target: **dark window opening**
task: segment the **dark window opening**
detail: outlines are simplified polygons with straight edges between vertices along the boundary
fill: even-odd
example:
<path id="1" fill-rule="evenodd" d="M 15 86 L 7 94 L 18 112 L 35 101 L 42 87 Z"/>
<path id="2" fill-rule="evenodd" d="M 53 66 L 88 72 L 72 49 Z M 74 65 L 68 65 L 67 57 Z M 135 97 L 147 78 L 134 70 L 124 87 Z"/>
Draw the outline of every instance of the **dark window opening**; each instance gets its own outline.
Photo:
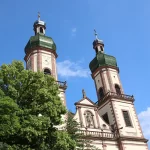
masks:
<path id="1" fill-rule="evenodd" d="M 103 46 L 100 46 L 101 51 L 103 51 Z"/>
<path id="2" fill-rule="evenodd" d="M 51 71 L 48 69 L 44 69 L 44 74 L 46 74 L 51 75 Z"/>
<path id="3" fill-rule="evenodd" d="M 95 51 L 96 49 L 96 53 L 98 53 L 98 47 L 96 47 Z"/>
<path id="4" fill-rule="evenodd" d="M 116 84 L 115 87 L 117 95 L 120 95 L 121 93 L 120 87 Z"/>
<path id="5" fill-rule="evenodd" d="M 103 88 L 101 87 L 99 90 L 99 96 L 101 100 L 104 96 Z"/>
<path id="6" fill-rule="evenodd" d="M 128 127 L 132 126 L 131 122 L 128 111 L 123 111 L 123 115 L 125 122 L 126 126 Z"/>
<path id="7" fill-rule="evenodd" d="M 106 112 L 102 117 L 104 121 L 108 124 L 109 124 L 109 120 L 108 115 Z"/>
<path id="8" fill-rule="evenodd" d="M 40 27 L 40 33 L 43 33 L 43 29 L 44 28 Z"/>

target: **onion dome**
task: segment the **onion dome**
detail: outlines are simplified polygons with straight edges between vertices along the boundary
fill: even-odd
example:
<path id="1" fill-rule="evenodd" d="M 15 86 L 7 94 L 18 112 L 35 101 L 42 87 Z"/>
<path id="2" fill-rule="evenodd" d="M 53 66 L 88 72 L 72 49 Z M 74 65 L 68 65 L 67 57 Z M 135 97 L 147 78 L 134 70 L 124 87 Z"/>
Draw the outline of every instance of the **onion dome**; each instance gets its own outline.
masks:
<path id="1" fill-rule="evenodd" d="M 117 67 L 117 63 L 116 58 L 110 55 L 105 54 L 104 51 L 104 44 L 102 40 L 98 39 L 97 35 L 96 30 L 94 30 L 96 38 L 93 42 L 93 49 L 95 49 L 96 55 L 96 57 L 90 62 L 89 67 L 92 73 L 98 68 L 100 67 L 107 66 Z"/>
<path id="2" fill-rule="evenodd" d="M 33 24 L 35 35 L 33 36 L 31 36 L 28 42 L 25 47 L 25 51 L 26 55 L 28 52 L 29 51 L 33 48 L 37 48 L 41 47 L 43 48 L 47 48 L 47 50 L 52 50 L 56 52 L 56 45 L 51 37 L 46 36 L 45 34 L 46 28 L 46 24 L 45 22 L 40 20 L 40 15 L 38 12 L 38 20 L 34 22 L 34 26 Z"/>

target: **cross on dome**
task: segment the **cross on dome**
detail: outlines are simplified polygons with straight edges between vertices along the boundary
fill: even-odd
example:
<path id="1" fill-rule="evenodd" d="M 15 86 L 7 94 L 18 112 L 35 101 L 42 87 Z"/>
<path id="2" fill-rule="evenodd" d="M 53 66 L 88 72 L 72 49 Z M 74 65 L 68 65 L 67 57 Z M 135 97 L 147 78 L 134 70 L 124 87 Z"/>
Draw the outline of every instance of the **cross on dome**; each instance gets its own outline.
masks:
<path id="1" fill-rule="evenodd" d="M 94 28 L 94 32 L 96 39 L 98 39 L 98 35 L 95 29 Z"/>
<path id="2" fill-rule="evenodd" d="M 38 19 L 40 22 L 40 12 L 38 12 Z"/>

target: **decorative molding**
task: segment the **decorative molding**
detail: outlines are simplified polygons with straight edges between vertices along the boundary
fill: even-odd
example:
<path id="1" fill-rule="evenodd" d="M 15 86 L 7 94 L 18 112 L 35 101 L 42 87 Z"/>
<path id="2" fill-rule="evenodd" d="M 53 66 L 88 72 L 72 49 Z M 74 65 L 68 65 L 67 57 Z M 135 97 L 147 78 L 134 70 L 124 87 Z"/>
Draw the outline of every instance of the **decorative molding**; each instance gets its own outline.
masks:
<path id="1" fill-rule="evenodd" d="M 32 55 L 34 54 L 30 55 L 31 66 L 31 70 L 34 71 L 35 71 L 34 64 L 34 55 Z"/>
<path id="2" fill-rule="evenodd" d="M 121 89 L 121 93 L 124 94 L 124 92 L 121 82 L 119 74 L 117 72 L 118 81 L 119 79 Z"/>
<path id="3" fill-rule="evenodd" d="M 79 113 L 80 125 L 82 128 L 84 126 L 83 121 L 83 119 L 81 111 L 81 107 L 77 106 L 76 108 L 78 109 Z"/>
<path id="4" fill-rule="evenodd" d="M 52 53 L 55 55 L 55 58 L 59 57 L 58 56 L 56 52 L 56 51 L 51 49 L 38 46 L 38 47 L 31 48 L 27 53 L 24 58 L 25 62 L 27 60 L 28 56 L 32 53 L 39 53 L 40 51 L 44 51 Z M 37 50 L 37 52 L 34 52 L 32 51 Z"/>
<path id="5" fill-rule="evenodd" d="M 141 134 L 142 134 L 142 138 L 144 138 L 144 137 L 141 126 L 139 122 L 139 120 L 137 116 L 138 116 L 135 109 L 134 104 L 133 107 L 132 106 L 133 110 L 133 111 L 135 114 L 136 118 L 135 118 L 137 121 L 138 126 Z"/>
<path id="6" fill-rule="evenodd" d="M 90 106 L 90 107 L 97 107 L 97 105 L 92 101 L 88 97 L 82 98 L 82 99 L 75 103 L 75 105 L 85 105 L 85 106 Z M 91 102 L 93 105 L 90 105 L 90 104 L 83 104 L 80 102 L 84 100 L 87 99 L 89 102 Z M 95 105 L 93 106 L 93 105 Z"/>
<path id="7" fill-rule="evenodd" d="M 51 58 L 52 70 L 52 75 L 56 80 L 56 76 L 55 71 L 56 70 L 55 61 L 54 55 L 52 53 Z"/>
<path id="8" fill-rule="evenodd" d="M 125 136 L 127 137 L 120 137 L 121 142 L 122 141 L 127 141 L 125 140 L 132 141 L 138 141 L 146 143 L 148 142 L 148 139 L 136 137 L 131 137 Z"/>
<path id="9" fill-rule="evenodd" d="M 107 67 L 107 74 L 109 85 L 110 83 L 110 88 L 112 92 L 115 92 L 112 80 L 109 69 Z"/>
<path id="10" fill-rule="evenodd" d="M 100 122 L 99 118 L 98 111 L 94 109 L 97 122 L 98 128 L 100 128 Z"/>
<path id="11" fill-rule="evenodd" d="M 37 58 L 37 71 L 42 71 L 42 55 L 39 51 L 38 49 Z"/>
<path id="12" fill-rule="evenodd" d="M 118 130 L 118 125 L 118 124 L 116 116 L 114 109 L 113 102 L 111 100 L 111 104 L 114 116 L 115 120 L 115 123 Z M 118 138 L 117 142 L 118 140 L 118 145 L 120 150 L 123 150 L 123 144 L 122 143 Z M 118 131 L 118 134 L 120 138 L 120 132 Z"/>
<path id="13" fill-rule="evenodd" d="M 105 88 L 107 88 L 105 79 L 103 73 L 104 72 L 100 72 L 101 79 L 104 91 L 105 95 L 107 93 L 107 89 Z"/>
<path id="14" fill-rule="evenodd" d="M 119 74 L 119 68 L 118 67 L 110 66 L 101 66 L 97 68 L 92 74 L 92 78 L 94 78 L 94 76 L 98 71 L 103 69 L 103 68 L 107 69 L 105 68 L 111 68 L 116 70 L 116 72 L 117 70 Z"/>

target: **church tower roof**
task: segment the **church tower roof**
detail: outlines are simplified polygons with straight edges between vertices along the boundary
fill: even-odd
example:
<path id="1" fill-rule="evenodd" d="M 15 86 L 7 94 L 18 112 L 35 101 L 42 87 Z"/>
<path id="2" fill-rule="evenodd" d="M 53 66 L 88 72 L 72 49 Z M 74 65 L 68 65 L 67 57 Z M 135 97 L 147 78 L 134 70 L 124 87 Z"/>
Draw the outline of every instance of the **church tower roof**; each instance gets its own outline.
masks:
<path id="1" fill-rule="evenodd" d="M 46 31 L 46 23 L 44 21 L 40 20 L 40 13 L 38 13 L 38 20 L 35 21 L 33 26 L 35 34 L 34 36 L 31 36 L 28 42 L 25 47 L 25 53 L 27 54 L 29 50 L 33 48 L 40 47 L 46 48 L 51 50 L 56 51 L 56 45 L 52 38 L 45 35 Z"/>
<path id="2" fill-rule="evenodd" d="M 97 37 L 97 33 L 96 30 L 94 30 L 96 38 L 93 42 L 93 49 L 95 50 L 96 54 L 95 58 L 90 62 L 89 67 L 92 73 L 98 68 L 104 66 L 108 66 L 117 67 L 117 62 L 115 57 L 110 55 L 105 54 L 104 51 L 104 42 Z"/>

